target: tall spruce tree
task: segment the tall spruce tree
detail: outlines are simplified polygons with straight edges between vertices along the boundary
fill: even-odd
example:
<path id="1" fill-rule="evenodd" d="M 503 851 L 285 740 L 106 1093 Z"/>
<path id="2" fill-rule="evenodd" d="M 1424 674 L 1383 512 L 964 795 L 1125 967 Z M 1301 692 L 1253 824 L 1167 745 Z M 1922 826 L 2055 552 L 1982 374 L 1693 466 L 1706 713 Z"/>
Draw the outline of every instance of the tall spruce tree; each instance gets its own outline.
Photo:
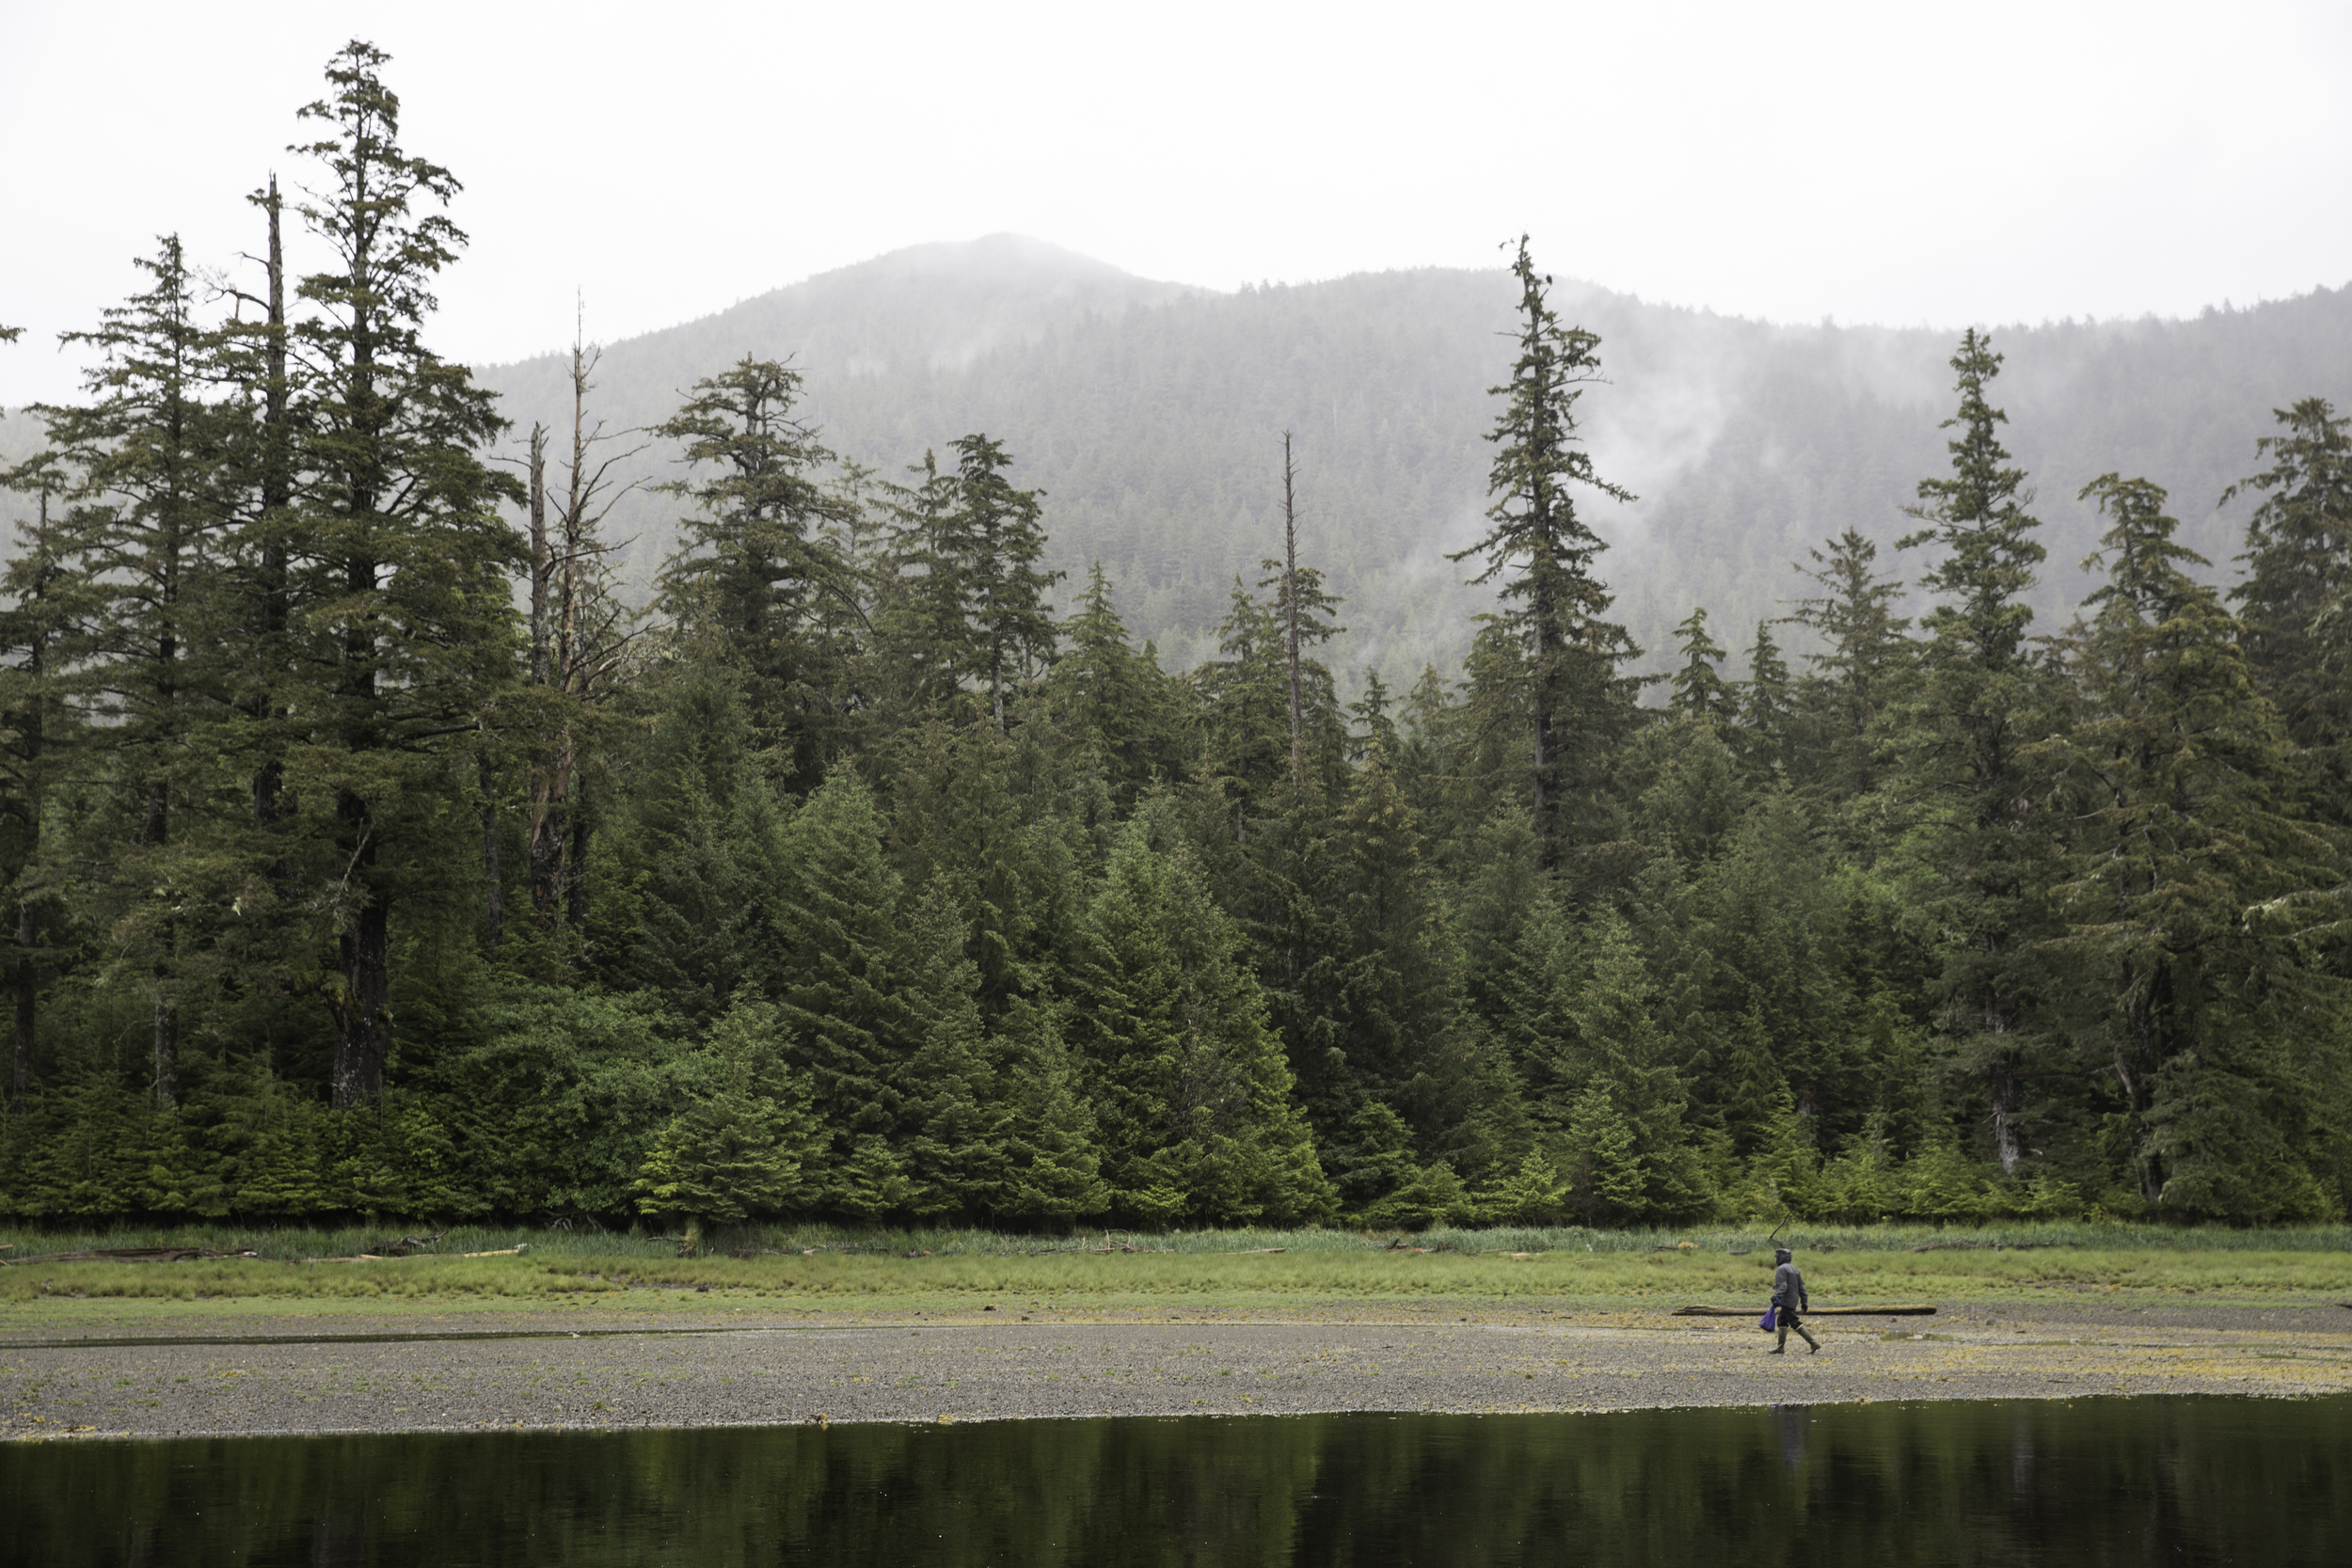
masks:
<path id="1" fill-rule="evenodd" d="M 1396 1111 L 1431 1149 L 1447 1146 L 1463 1117 L 1451 1063 L 1454 1009 L 1452 965 L 1436 886 L 1424 863 L 1419 816 L 1403 798 L 1387 747 L 1376 741 L 1302 862 L 1306 873 L 1296 978 L 1279 1000 L 1295 1072 L 1324 1139 L 1335 1141 L 1360 1103 L 1369 1099 Z"/>
<path id="2" fill-rule="evenodd" d="M 1577 513 L 1574 490 L 1579 485 L 1624 502 L 1630 493 L 1599 478 L 1578 437 L 1575 406 L 1587 385 L 1598 379 L 1597 336 L 1581 327 L 1564 327 L 1547 301 L 1551 279 L 1535 269 L 1523 235 L 1512 267 L 1519 288 L 1518 356 L 1507 383 L 1490 390 L 1507 402 L 1487 439 L 1497 448 L 1489 476 L 1488 532 L 1450 560 L 1482 557 L 1486 564 L 1472 582 L 1502 581 L 1493 673 L 1523 714 L 1531 806 L 1549 866 L 1580 833 L 1572 816 L 1581 800 L 1602 786 L 1608 745 L 1631 726 L 1636 682 L 1620 669 L 1642 652 L 1623 626 L 1603 618 L 1613 601 L 1593 568 L 1606 544 Z"/>
<path id="3" fill-rule="evenodd" d="M 2341 1006 L 2340 989 L 2302 971 L 2296 946 L 2247 911 L 2339 884 L 2343 866 L 2327 839 L 2286 809 L 2289 743 L 2278 712 L 2258 688 L 2239 627 L 2214 589 L 2190 574 L 2208 562 L 2177 542 L 2160 486 L 2109 472 L 2083 490 L 2110 520 L 2099 557 L 2107 574 L 2065 641 L 2082 711 L 2049 745 L 2072 799 L 2070 849 L 2056 897 L 2069 924 L 2052 945 L 2068 958 L 2076 1033 L 2121 1087 L 2131 1121 L 2130 1155 L 2140 1197 L 2151 1206 L 2240 1219 L 2263 1217 L 2265 1201 L 2246 1185 L 2255 1171 L 2218 1169 L 2251 1154 L 2245 1133 L 2219 1139 L 2214 1109 L 2267 1099 L 2269 1126 L 2293 1127 L 2294 1036 L 2325 1048 L 2329 1031 L 2311 1024 Z M 2257 1164 L 2277 1179 L 2297 1164 L 2293 1148 L 2274 1148 Z M 2254 1035 L 2284 1050 L 2246 1050 Z M 2310 1189 L 2312 1178 L 2300 1171 L 2285 1186 Z"/>
<path id="4" fill-rule="evenodd" d="M 821 599 L 856 598 L 850 565 L 826 530 L 845 520 L 840 494 L 820 482 L 833 455 L 796 414 L 803 377 L 787 365 L 746 356 L 725 372 L 696 381 L 681 409 L 651 433 L 680 443 L 693 476 L 663 486 L 694 506 L 659 575 L 655 608 L 700 658 L 729 671 L 743 689 L 763 741 L 788 756 L 787 786 L 815 788 L 842 739 L 846 649 L 825 633 Z"/>
<path id="5" fill-rule="evenodd" d="M 1820 646 L 1808 655 L 1807 730 L 1820 761 L 1814 769 L 1818 785 L 1839 801 L 1867 793 L 1875 785 L 1872 726 L 1893 693 L 1906 662 L 1909 619 L 1893 613 L 1903 588 L 1899 578 L 1876 572 L 1877 545 L 1850 527 L 1821 549 L 1808 549 L 1813 567 L 1797 567 L 1819 590 L 1799 602 L 1791 619 L 1812 631 Z"/>
<path id="6" fill-rule="evenodd" d="M 919 1123 L 914 1105 L 922 1087 L 910 1072 L 926 1027 L 912 981 L 926 957 L 914 949 L 902 925 L 903 884 L 884 855 L 883 823 L 870 792 L 850 764 L 838 765 L 791 819 L 784 838 L 788 879 L 776 917 L 776 990 L 783 1019 L 793 1034 L 791 1063 L 809 1079 L 831 1145 L 824 1162 L 829 1207 L 867 1219 L 912 1210 L 920 1195 L 904 1146 Z"/>
<path id="7" fill-rule="evenodd" d="M 935 451 L 927 451 L 921 462 L 909 467 L 910 483 L 882 484 L 886 531 L 869 572 L 875 604 L 866 662 L 871 669 L 861 684 L 871 693 L 868 733 L 885 736 L 952 708 L 958 698 L 969 651 L 969 631 L 952 531 L 958 490 L 956 474 L 940 469 Z"/>
<path id="8" fill-rule="evenodd" d="M 1670 705 L 1675 711 L 1709 722 L 1727 725 L 1737 718 L 1738 706 L 1730 685 L 1722 679 L 1718 667 L 1726 651 L 1714 642 L 1707 628 L 1707 611 L 1699 606 L 1677 627 L 1677 653 L 1682 662 L 1672 677 Z"/>
<path id="9" fill-rule="evenodd" d="M 2284 431 L 2256 443 L 2270 467 L 2225 491 L 2224 503 L 2248 491 L 2262 498 L 2248 524 L 2244 581 L 2233 591 L 2254 668 L 2285 721 L 2290 737 L 2305 753 L 2313 774 L 2308 797 L 2314 810 L 2338 825 L 2352 824 L 2352 417 L 2338 416 L 2327 399 L 2310 398 L 2273 413 Z"/>
<path id="10" fill-rule="evenodd" d="M 1248 844 L 1257 820 L 1279 811 L 1290 775 L 1290 738 L 1282 619 L 1277 610 L 1258 600 L 1236 576 L 1231 587 L 1227 615 L 1217 627 L 1220 658 L 1205 662 L 1190 675 L 1202 728 L 1201 779 L 1205 788 L 1216 797 L 1236 843 Z"/>
<path id="11" fill-rule="evenodd" d="M 315 898 L 330 914 L 338 951 L 326 994 L 336 1031 L 332 1098 L 339 1108 L 364 1106 L 379 1098 L 389 1043 L 390 915 L 405 885 L 430 870 L 416 863 L 433 829 L 451 756 L 464 748 L 487 688 L 510 679 L 516 629 L 505 577 L 522 562 L 522 542 L 495 508 L 520 489 L 486 466 L 481 452 L 504 428 L 490 394 L 423 341 L 435 277 L 456 259 L 466 238 L 441 211 L 461 189 L 448 170 L 409 154 L 399 146 L 400 102 L 380 75 L 389 57 L 370 43 L 352 41 L 327 66 L 328 95 L 299 111 L 326 134 L 297 150 L 318 160 L 326 181 L 299 208 L 333 264 L 300 280 L 299 296 L 313 308 L 291 330 L 298 361 L 297 529 L 294 665 L 272 705 L 298 710 L 307 728 L 286 760 L 289 779 L 306 810 L 331 809 L 325 857 L 313 869 Z"/>
<path id="12" fill-rule="evenodd" d="M 136 262 L 151 285 L 105 313 L 97 330 L 65 335 L 99 354 L 86 379 L 87 404 L 40 409 L 53 448 L 78 476 L 68 549 L 91 608 L 77 682 L 101 724 L 87 734 L 103 740 L 121 792 L 120 816 L 100 821 L 91 859 L 106 866 L 119 960 L 151 1001 L 151 1093 L 160 1108 L 176 1103 L 185 954 L 192 942 L 183 912 L 226 903 L 194 882 L 203 860 L 200 816 L 210 792 L 204 773 L 224 750 L 218 728 L 230 685 L 222 657 L 231 628 L 226 576 L 230 514 L 224 486 L 227 415 L 215 381 L 215 335 L 198 318 L 197 281 L 176 236 L 163 236 L 155 255 Z"/>
<path id="13" fill-rule="evenodd" d="M 1155 847 L 1156 814 L 1147 810 L 1129 824 L 1114 849 L 1105 880 L 1088 912 L 1073 974 L 1073 1042 L 1084 1066 L 1088 1098 L 1097 1107 L 1104 1168 L 1114 1212 L 1152 1223 L 1214 1216 L 1275 1223 L 1311 1221 L 1329 1213 L 1336 1200 L 1319 1164 L 1308 1121 L 1293 1100 L 1294 1079 L 1267 1021 L 1264 999 L 1245 963 L 1240 931 L 1215 905 L 1186 850 Z"/>
<path id="14" fill-rule="evenodd" d="M 55 953 L 44 939 L 73 882 L 70 858 L 43 845 L 50 799 L 72 764 L 85 710 L 72 701 L 73 673 L 98 608 L 89 578 L 74 568 L 71 533 L 52 513 L 64 506 L 69 479 L 56 452 L 51 450 L 0 474 L 0 489 L 32 497 L 34 515 L 0 577 L 6 607 L 0 610 L 0 876 L 5 876 L 11 915 L 8 963 L 12 1022 L 8 1104 L 21 1112 L 33 1085 L 39 1008 L 44 982 L 55 966 Z"/>
<path id="15" fill-rule="evenodd" d="M 1788 769 L 1795 756 L 1794 701 L 1788 668 L 1772 630 L 1772 619 L 1760 617 L 1749 654 L 1749 677 L 1740 684 L 1738 699 L 1741 721 L 1737 737 L 1740 753 L 1752 771 L 1765 778 Z"/>
<path id="16" fill-rule="evenodd" d="M 2002 1169 L 2014 1172 L 2026 1148 L 2019 1120 L 2025 1112 L 2034 939 L 2041 934 L 2049 838 L 2033 819 L 2034 788 L 2025 753 L 2055 722 L 2048 677 L 2026 641 L 2032 611 L 2026 597 L 2046 550 L 2035 539 L 2024 471 L 2013 467 L 1997 436 L 2006 416 L 1986 395 L 2002 361 L 1984 335 L 1970 327 L 1952 360 L 1960 408 L 1942 427 L 1953 430 L 1950 477 L 1923 479 L 1909 515 L 1924 525 L 1899 542 L 1903 548 L 1932 545 L 1939 553 L 1920 581 L 1938 600 L 1926 617 L 1921 680 L 1911 700 L 1886 712 L 1898 726 L 1904 765 L 1900 787 L 1918 812 L 1919 904 L 1941 927 L 1947 1025 L 1963 1043 L 1964 1066 L 1979 1078 Z"/>
<path id="17" fill-rule="evenodd" d="M 966 621 L 964 673 L 988 693 L 989 711 L 999 732 L 1006 728 L 1007 692 L 1052 660 L 1056 641 L 1051 608 L 1044 595 L 1062 574 L 1040 568 L 1045 542 L 1039 492 L 1014 489 L 1004 473 L 1013 461 L 999 443 L 979 433 L 951 442 L 958 458 L 954 509 L 946 521 L 946 555 Z"/>
<path id="18" fill-rule="evenodd" d="M 1569 1200 L 1592 1220 L 1609 1224 L 1670 1223 L 1693 1217 L 1703 1211 L 1708 1196 L 1695 1141 L 1686 1122 L 1688 1090 L 1668 1057 L 1668 1044 L 1654 1017 L 1648 971 L 1624 920 L 1604 908 L 1582 935 L 1582 974 L 1565 1010 L 1572 1028 L 1555 1067 L 1560 1097 L 1548 1107 L 1559 1127 L 1574 1187 Z"/>
<path id="19" fill-rule="evenodd" d="M 1151 652 L 1137 653 L 1117 610 L 1113 588 L 1098 559 L 1089 568 L 1088 583 L 1071 615 L 1059 625 L 1063 649 L 1047 675 L 1045 692 L 1058 726 L 1074 741 L 1087 770 L 1103 778 L 1119 808 L 1126 809 L 1155 778 L 1172 782 L 1183 762 L 1189 718 L 1178 683 L 1163 672 Z"/>

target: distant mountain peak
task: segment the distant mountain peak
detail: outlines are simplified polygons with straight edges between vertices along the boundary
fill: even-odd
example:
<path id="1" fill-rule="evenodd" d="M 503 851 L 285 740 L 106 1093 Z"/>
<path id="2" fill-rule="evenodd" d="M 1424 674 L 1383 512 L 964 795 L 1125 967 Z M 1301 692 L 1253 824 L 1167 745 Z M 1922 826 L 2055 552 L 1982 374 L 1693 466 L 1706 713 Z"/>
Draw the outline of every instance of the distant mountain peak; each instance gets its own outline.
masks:
<path id="1" fill-rule="evenodd" d="M 839 279 L 952 277 L 1033 283 L 1047 277 L 1191 293 L 1210 291 L 1142 278 L 1112 264 L 1036 237 L 1001 230 L 966 241 L 930 242 L 910 245 L 810 277 L 803 284 L 821 286 Z"/>

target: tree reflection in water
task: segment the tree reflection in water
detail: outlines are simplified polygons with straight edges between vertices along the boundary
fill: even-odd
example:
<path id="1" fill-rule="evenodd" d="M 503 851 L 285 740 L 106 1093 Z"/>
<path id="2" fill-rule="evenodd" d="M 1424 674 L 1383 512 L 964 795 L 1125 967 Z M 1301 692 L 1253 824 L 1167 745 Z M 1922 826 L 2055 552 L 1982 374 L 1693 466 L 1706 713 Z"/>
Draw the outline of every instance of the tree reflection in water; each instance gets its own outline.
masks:
<path id="1" fill-rule="evenodd" d="M 1189 1418 L 885 1426 L 24 1444 L 0 1446 L 0 1562 L 530 1565 L 833 1563 L 1218 1565 L 1721 1564 L 2137 1562 L 2336 1563 L 2352 1533 L 2352 1402 L 2147 1399 L 1646 1411 L 1606 1415 Z"/>

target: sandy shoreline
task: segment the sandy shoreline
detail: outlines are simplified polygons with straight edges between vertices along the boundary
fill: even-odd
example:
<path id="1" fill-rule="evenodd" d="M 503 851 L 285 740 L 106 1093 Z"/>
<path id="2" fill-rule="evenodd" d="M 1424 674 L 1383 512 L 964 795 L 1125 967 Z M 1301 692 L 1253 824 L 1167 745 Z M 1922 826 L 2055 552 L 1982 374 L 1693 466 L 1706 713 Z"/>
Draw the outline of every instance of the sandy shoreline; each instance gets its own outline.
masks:
<path id="1" fill-rule="evenodd" d="M 1814 1319 L 1824 1351 L 1769 1356 L 1770 1338 L 1743 1322 L 1673 1320 L 1661 1310 L 1497 1309 L 1486 1303 L 1344 1304 L 1299 1313 L 1163 1312 L 888 1316 L 749 1314 L 686 1322 L 546 1313 L 147 1323 L 131 1332 L 84 1321 L 41 1325 L 18 1317 L 0 1335 L 0 1437 L 159 1437 L 528 1429 L 603 1430 L 832 1421 L 913 1421 L 1359 1411 L 1485 1413 L 1896 1401 L 2185 1394 L 2296 1397 L 2352 1391 L 2352 1312 L 2331 1304 L 2146 1307 L 1994 1302 L 1950 1306 L 1931 1319 Z"/>

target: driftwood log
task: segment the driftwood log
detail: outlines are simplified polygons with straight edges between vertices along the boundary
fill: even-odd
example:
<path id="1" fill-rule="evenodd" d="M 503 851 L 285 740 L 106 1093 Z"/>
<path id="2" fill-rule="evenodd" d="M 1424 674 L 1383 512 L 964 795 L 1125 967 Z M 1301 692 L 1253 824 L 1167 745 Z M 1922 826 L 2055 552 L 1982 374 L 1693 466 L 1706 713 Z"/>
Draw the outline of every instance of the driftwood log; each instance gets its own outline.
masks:
<path id="1" fill-rule="evenodd" d="M 1801 1317 L 1809 1318 L 1828 1316 L 1915 1316 L 1935 1314 L 1938 1308 L 1933 1305 L 1903 1304 L 1834 1307 L 1801 1311 Z M 1685 1317 L 1738 1318 L 1759 1318 L 1764 1308 L 1759 1307 L 1688 1306 L 1676 1309 L 1671 1315 Z"/>
<path id="2" fill-rule="evenodd" d="M 157 1246 L 139 1248 L 92 1249 L 30 1256 L 0 1260 L 0 1266 L 21 1266 L 25 1264 L 73 1261 L 147 1261 L 161 1262 L 256 1258 L 258 1254 L 251 1251 L 226 1252 L 205 1247 Z"/>

